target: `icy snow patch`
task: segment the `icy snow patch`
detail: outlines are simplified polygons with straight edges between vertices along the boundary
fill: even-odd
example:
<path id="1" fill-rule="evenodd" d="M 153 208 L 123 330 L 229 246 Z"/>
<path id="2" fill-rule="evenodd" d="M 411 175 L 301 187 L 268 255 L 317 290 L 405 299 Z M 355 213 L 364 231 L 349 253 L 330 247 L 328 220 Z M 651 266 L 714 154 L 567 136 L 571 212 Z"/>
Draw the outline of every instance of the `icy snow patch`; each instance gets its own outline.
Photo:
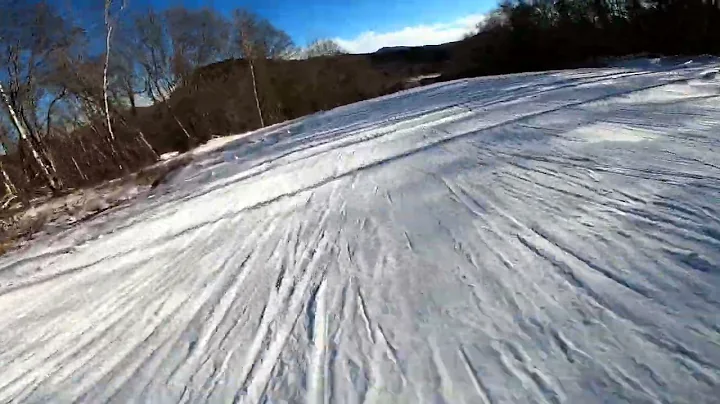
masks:
<path id="1" fill-rule="evenodd" d="M 639 127 L 631 127 L 623 125 L 605 122 L 599 122 L 572 130 L 566 133 L 565 136 L 579 139 L 590 143 L 597 142 L 638 142 L 652 140 L 656 138 L 658 134 L 645 128 Z"/>

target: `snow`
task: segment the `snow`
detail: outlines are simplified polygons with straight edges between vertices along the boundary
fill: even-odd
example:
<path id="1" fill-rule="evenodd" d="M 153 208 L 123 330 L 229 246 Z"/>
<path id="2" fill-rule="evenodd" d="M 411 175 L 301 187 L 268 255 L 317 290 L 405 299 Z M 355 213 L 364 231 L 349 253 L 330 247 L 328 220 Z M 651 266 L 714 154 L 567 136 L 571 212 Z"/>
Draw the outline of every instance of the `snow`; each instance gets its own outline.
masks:
<path id="1" fill-rule="evenodd" d="M 145 199 L 0 258 L 0 402 L 340 402 L 345 403 L 716 402 L 720 383 L 720 104 L 719 61 L 708 58 L 691 62 L 630 64 L 615 67 L 492 77 L 433 85 L 324 112 L 208 148 Z"/>
<path id="2" fill-rule="evenodd" d="M 180 153 L 176 151 L 172 152 L 165 153 L 159 156 L 161 161 L 166 161 L 174 158 L 178 156 Z"/>

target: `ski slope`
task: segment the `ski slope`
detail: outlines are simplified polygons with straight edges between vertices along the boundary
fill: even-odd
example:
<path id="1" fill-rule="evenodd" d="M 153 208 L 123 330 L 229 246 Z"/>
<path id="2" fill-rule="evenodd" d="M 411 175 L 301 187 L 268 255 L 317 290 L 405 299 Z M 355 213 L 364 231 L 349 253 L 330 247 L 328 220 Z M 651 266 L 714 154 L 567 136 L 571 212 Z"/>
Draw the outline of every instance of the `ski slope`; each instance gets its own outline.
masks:
<path id="1" fill-rule="evenodd" d="M 0 402 L 295 403 L 652 403 L 717 403 L 720 383 L 720 62 L 707 59 L 687 62 L 645 63 L 623 67 L 501 76 L 439 84 L 335 109 L 252 134 L 202 155 L 144 200 L 0 258 Z"/>

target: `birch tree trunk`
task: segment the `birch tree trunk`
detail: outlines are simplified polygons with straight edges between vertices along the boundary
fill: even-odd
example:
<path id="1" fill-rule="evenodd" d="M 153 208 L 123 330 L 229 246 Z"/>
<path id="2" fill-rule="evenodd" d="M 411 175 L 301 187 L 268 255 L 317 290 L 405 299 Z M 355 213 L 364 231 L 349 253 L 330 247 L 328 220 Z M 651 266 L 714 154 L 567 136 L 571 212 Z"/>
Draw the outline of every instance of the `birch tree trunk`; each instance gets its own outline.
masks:
<path id="1" fill-rule="evenodd" d="M 111 142 L 115 142 L 115 137 L 112 128 L 109 108 L 108 91 L 108 75 L 110 56 L 111 39 L 113 30 L 113 26 L 110 21 L 110 7 L 113 0 L 106 0 L 105 5 L 104 21 L 106 29 L 106 48 L 103 75 L 103 94 L 107 128 Z"/>
<path id="2" fill-rule="evenodd" d="M 8 111 L 13 125 L 17 130 L 21 140 L 25 143 L 30 151 L 33 158 L 38 165 L 51 191 L 56 192 L 62 187 L 47 159 L 43 157 L 38 149 L 30 137 L 26 128 L 24 127 L 17 114 L 1 83 L 0 84 L 0 96 Z"/>
<path id="3" fill-rule="evenodd" d="M 261 127 L 265 127 L 261 104 L 259 99 L 259 95 L 257 83 L 257 79 L 255 73 L 255 68 L 253 60 L 257 55 L 255 54 L 257 50 L 254 42 L 257 39 L 253 19 L 247 14 L 240 17 L 239 26 L 240 24 L 240 40 L 244 58 L 248 61 L 252 80 L 254 96 Z"/>
<path id="4" fill-rule="evenodd" d="M 80 175 L 83 180 L 86 181 L 88 180 L 87 176 L 84 173 L 80 168 L 75 158 L 73 157 L 72 156 L 72 160 L 76 169 Z"/>
<path id="5" fill-rule="evenodd" d="M 159 160 L 159 154 L 157 150 L 148 142 L 145 136 L 142 131 L 138 129 L 137 131 L 140 141 L 152 154 L 155 160 Z"/>
<path id="6" fill-rule="evenodd" d="M 252 78 L 253 88 L 256 105 L 257 110 L 261 126 L 261 129 L 265 127 L 262 111 L 258 94 L 257 86 L 257 82 L 254 70 L 254 64 L 250 58 L 249 61 L 250 70 Z"/>
<path id="7" fill-rule="evenodd" d="M 155 160 L 159 160 L 159 154 L 157 150 L 148 142 L 143 132 L 138 128 L 134 128 L 138 135 L 138 138 L 141 144 L 149 150 Z M 126 119 L 122 117 L 119 113 L 120 121 L 125 127 L 133 129 L 128 123 Z"/>
<path id="8" fill-rule="evenodd" d="M 108 91 L 108 74 L 110 58 L 111 39 L 114 26 L 113 25 L 110 19 L 110 8 L 112 4 L 112 0 L 105 0 L 105 8 L 104 19 L 106 30 L 106 48 L 103 72 L 103 97 L 107 129 L 108 131 L 108 138 L 107 142 L 119 168 L 122 172 L 124 168 L 117 151 L 115 147 L 115 136 L 112 127 Z M 124 3 L 122 8 L 124 8 Z"/>
<path id="9" fill-rule="evenodd" d="M 2 177 L 6 194 L 9 197 L 13 197 L 17 194 L 17 190 L 13 182 L 4 168 L 0 160 L 0 173 Z M 4 139 L 0 139 L 0 146 L 7 155 L 8 149 Z"/>
<path id="10" fill-rule="evenodd" d="M 7 195 L 11 196 L 15 196 L 17 194 L 17 190 L 5 169 L 4 168 L 2 164 L 2 162 L 0 162 L 0 173 L 2 174 L 5 190 Z"/>
<path id="11" fill-rule="evenodd" d="M 152 78 L 150 83 L 151 97 L 156 100 L 157 99 L 152 92 L 153 91 L 152 87 L 153 83 L 155 87 L 155 91 L 162 102 L 165 106 L 168 112 L 183 132 L 187 139 L 192 139 L 192 137 L 185 127 L 178 118 L 174 112 L 170 104 L 169 97 L 165 95 L 165 90 L 162 89 L 159 83 L 160 78 Z"/>

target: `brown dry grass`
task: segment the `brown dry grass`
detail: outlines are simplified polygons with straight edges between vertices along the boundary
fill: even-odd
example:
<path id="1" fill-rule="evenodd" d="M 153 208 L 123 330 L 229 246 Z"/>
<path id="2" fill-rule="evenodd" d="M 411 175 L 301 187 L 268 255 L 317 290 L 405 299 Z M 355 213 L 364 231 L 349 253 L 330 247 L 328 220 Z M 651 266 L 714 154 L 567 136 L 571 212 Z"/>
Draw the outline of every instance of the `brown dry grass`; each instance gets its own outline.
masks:
<path id="1" fill-rule="evenodd" d="M 56 222 L 62 218 L 72 217 L 76 219 L 72 225 L 89 220 L 99 214 L 129 202 L 144 193 L 150 192 L 159 185 L 167 181 L 171 174 L 189 164 L 192 160 L 192 154 L 186 154 L 144 168 L 126 177 L 101 184 L 95 187 L 70 191 L 65 195 L 53 198 L 40 198 L 33 201 L 30 206 L 25 209 L 15 206 L 0 213 L 0 256 L 21 246 L 46 229 L 48 224 Z M 124 189 L 137 187 L 140 191 L 129 201 Z"/>

